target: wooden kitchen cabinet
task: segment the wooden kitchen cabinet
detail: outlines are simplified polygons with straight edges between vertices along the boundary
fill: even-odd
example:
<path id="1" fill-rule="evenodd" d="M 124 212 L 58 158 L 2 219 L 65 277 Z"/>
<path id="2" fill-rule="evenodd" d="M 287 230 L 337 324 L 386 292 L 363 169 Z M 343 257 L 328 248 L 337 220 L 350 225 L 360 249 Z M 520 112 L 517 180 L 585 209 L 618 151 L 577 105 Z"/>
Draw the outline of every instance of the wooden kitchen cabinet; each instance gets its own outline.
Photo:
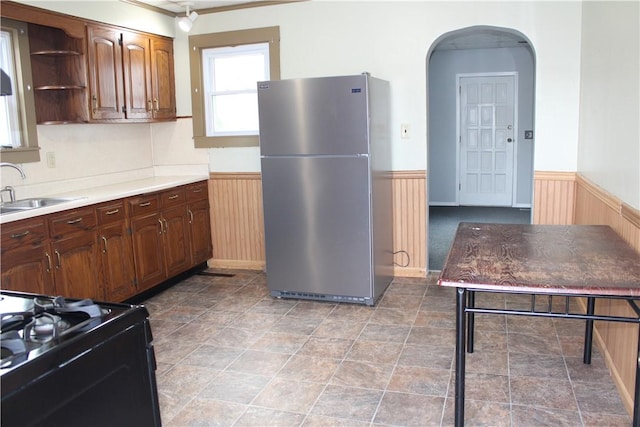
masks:
<path id="1" fill-rule="evenodd" d="M 151 83 L 151 62 L 150 41 L 149 37 L 141 34 L 126 32 L 122 34 L 122 44 L 124 75 L 124 84 L 126 112 L 127 118 L 132 119 L 153 119 L 153 97 Z"/>
<path id="2" fill-rule="evenodd" d="M 121 32 L 111 27 L 92 25 L 87 26 L 88 52 L 90 115 L 92 120 L 104 120 L 125 119 L 122 66 Z"/>
<path id="3" fill-rule="evenodd" d="M 211 227 L 210 212 L 208 198 L 208 183 L 204 181 L 186 187 L 187 197 L 187 208 L 189 219 L 190 249 L 191 259 L 192 266 L 205 262 L 212 257 L 212 248 Z"/>
<path id="4" fill-rule="evenodd" d="M 118 302 L 123 301 L 133 296 L 137 293 L 131 234 L 124 199 L 100 205 L 96 208 L 98 223 L 98 233 L 101 257 L 101 262 L 104 292 L 104 300 Z"/>
<path id="5" fill-rule="evenodd" d="M 173 39 L 156 37 L 150 38 L 151 46 L 151 70 L 153 118 L 156 120 L 170 120 L 176 118 L 175 80 L 174 69 Z"/>
<path id="6" fill-rule="evenodd" d="M 140 32 L 12 2 L 4 2 L 0 13 L 5 17 L 28 23 L 36 115 L 36 121 L 40 124 L 56 124 L 93 122 L 114 123 L 137 121 L 175 120 L 176 112 L 173 43 L 171 38 Z"/>
<path id="7" fill-rule="evenodd" d="M 87 106 L 86 60 L 85 55 L 85 40 L 69 36 L 63 29 L 29 23 L 29 37 L 34 96 L 36 109 L 36 123 L 44 124 L 84 123 L 88 121 Z"/>
<path id="8" fill-rule="evenodd" d="M 51 241 L 53 270 L 56 293 L 67 297 L 78 298 L 89 298 L 97 300 L 102 300 L 104 293 L 100 272 L 100 259 L 97 235 L 95 228 L 97 224 L 94 207 L 90 206 L 82 208 L 51 214 L 48 218 L 48 225 Z"/>
<path id="9" fill-rule="evenodd" d="M 157 195 L 135 197 L 129 200 L 131 232 L 132 236 L 134 261 L 138 290 L 143 291 L 148 289 L 164 280 L 166 276 L 165 272 L 162 230 L 163 227 L 159 210 L 159 200 Z"/>
<path id="10" fill-rule="evenodd" d="M 154 193 L 136 196 L 3 224 L 0 229 L 1 283 L 0 288 L 4 289 L 75 298 L 89 298 L 97 300 L 124 301 L 204 262 L 212 256 L 207 181 Z"/>
<path id="11" fill-rule="evenodd" d="M 175 119 L 176 114 L 173 51 L 173 40 L 106 26 L 88 25 L 87 30 L 89 45 L 89 60 L 91 115 L 92 119 L 97 121 L 108 120 L 121 120 L 144 121 Z"/>
<path id="12" fill-rule="evenodd" d="M 56 294 L 53 278 L 51 253 L 45 219 L 40 217 L 2 225 L 1 237 L 1 249 L 0 262 L 2 267 L 0 276 L 2 289 L 50 295 Z"/>

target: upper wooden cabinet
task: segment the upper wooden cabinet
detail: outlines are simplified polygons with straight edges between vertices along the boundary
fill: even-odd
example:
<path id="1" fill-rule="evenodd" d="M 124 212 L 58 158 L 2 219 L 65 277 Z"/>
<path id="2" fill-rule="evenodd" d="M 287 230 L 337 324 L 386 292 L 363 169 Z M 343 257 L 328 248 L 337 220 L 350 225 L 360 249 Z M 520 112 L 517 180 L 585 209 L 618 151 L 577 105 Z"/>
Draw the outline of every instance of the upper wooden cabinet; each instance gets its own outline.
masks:
<path id="1" fill-rule="evenodd" d="M 87 31 L 89 43 L 89 54 L 91 117 L 94 121 L 121 119 L 140 121 L 175 119 L 176 114 L 173 51 L 173 41 L 169 39 L 128 31 L 121 31 L 110 27 L 90 25 Z"/>
<path id="2" fill-rule="evenodd" d="M 124 104 L 122 62 L 121 33 L 115 28 L 90 25 L 87 29 L 88 46 L 89 92 L 90 104 L 89 108 L 91 119 L 96 120 L 126 119 L 123 108 Z"/>
<path id="3" fill-rule="evenodd" d="M 37 124 L 83 123 L 88 121 L 87 107 L 85 42 L 84 38 L 73 38 L 60 29 L 36 24 L 29 24 L 29 38 L 32 74 Z"/>
<path id="4" fill-rule="evenodd" d="M 151 38 L 151 66 L 153 113 L 153 118 L 158 120 L 171 119 L 175 119 L 176 115 L 175 86 L 174 66 L 173 43 L 172 39 L 154 37 L 156 38 Z"/>
<path id="5" fill-rule="evenodd" d="M 97 22 L 82 19 L 8 1 L 3 1 L 1 16 L 29 23 L 29 37 L 36 110 L 36 121 L 40 124 L 97 122 L 107 123 L 133 121 L 175 120 L 176 114 L 173 39 L 135 31 Z"/>

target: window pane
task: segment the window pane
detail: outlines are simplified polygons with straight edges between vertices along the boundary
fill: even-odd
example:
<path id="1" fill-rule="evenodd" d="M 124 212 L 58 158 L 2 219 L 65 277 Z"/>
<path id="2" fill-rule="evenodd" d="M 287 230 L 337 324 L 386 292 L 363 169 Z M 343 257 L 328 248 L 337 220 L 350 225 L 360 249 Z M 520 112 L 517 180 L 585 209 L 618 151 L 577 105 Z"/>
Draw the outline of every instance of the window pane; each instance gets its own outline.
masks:
<path id="1" fill-rule="evenodd" d="M 213 118 L 214 130 L 216 134 L 258 134 L 258 118 L 257 97 L 257 93 L 242 93 L 244 94 L 221 95 L 212 96 Z"/>
<path id="2" fill-rule="evenodd" d="M 215 58 L 214 83 L 214 90 L 218 92 L 223 91 L 256 90 L 256 82 L 264 79 L 265 62 L 265 58 L 263 54 L 253 54 L 249 55 L 229 56 Z"/>
<path id="3" fill-rule="evenodd" d="M 258 135 L 257 90 L 257 81 L 269 80 L 269 50 L 268 43 L 259 43 L 229 47 L 210 48 L 202 51 L 203 67 L 203 77 L 205 97 L 205 118 L 206 136 Z"/>
<path id="4" fill-rule="evenodd" d="M 0 139 L 2 148 L 16 148 L 21 146 L 18 97 L 15 82 L 16 80 L 14 70 L 15 70 L 13 44 L 12 33 L 8 31 L 0 31 L 0 67 L 4 73 L 8 75 L 11 81 L 11 89 L 12 95 L 4 96 L 0 97 Z"/>

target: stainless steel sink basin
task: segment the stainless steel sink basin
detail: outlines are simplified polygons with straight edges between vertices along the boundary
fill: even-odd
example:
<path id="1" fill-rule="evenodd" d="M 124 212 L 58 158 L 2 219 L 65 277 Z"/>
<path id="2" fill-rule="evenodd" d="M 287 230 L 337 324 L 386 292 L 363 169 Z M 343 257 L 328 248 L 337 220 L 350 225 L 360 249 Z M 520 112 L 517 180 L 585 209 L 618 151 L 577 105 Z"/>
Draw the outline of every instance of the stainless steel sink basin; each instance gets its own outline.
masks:
<path id="1" fill-rule="evenodd" d="M 45 197 L 43 198 L 31 198 L 18 200 L 11 202 L 2 203 L 0 206 L 0 214 L 5 214 L 40 208 L 50 206 L 56 205 L 78 199 L 74 198 L 53 198 Z"/>

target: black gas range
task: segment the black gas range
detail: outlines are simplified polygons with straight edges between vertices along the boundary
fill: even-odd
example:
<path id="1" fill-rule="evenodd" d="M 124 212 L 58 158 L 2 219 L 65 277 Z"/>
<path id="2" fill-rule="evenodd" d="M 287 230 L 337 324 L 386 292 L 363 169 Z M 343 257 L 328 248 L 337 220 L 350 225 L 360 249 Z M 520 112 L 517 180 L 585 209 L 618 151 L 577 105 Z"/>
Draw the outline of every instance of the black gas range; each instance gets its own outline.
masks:
<path id="1" fill-rule="evenodd" d="M 64 298 L 13 292 L 0 291 L 1 337 L 0 379 L 1 409 L 0 425 L 5 426 L 161 426 L 155 375 L 156 365 L 147 311 L 145 307 L 122 304 L 96 303 L 90 300 L 68 300 Z"/>

